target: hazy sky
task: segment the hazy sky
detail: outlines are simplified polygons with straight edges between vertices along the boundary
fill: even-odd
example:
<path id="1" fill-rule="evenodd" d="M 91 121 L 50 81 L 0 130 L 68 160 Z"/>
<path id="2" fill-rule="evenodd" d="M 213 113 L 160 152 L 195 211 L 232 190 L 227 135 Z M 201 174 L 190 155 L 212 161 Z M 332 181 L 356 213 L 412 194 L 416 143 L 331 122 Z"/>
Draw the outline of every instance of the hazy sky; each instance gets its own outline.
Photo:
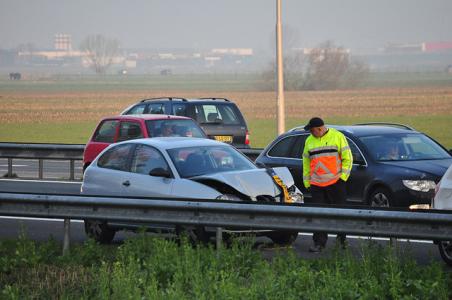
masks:
<path id="1" fill-rule="evenodd" d="M 250 47 L 268 51 L 272 46 L 275 24 L 276 0 L 65 0 L 0 0 L 0 48 L 13 48 L 20 44 L 31 43 L 38 48 L 52 48 L 54 33 L 67 33 L 72 35 L 74 48 L 78 48 L 81 40 L 88 35 L 98 33 L 118 39 L 124 48 L 197 48 L 204 49 L 220 47 Z M 312 47 L 325 40 L 333 40 L 338 45 L 353 48 L 379 48 L 390 42 L 417 43 L 425 41 L 452 41 L 452 0 L 282 0 L 283 23 L 291 27 L 299 35 L 297 47 Z"/>

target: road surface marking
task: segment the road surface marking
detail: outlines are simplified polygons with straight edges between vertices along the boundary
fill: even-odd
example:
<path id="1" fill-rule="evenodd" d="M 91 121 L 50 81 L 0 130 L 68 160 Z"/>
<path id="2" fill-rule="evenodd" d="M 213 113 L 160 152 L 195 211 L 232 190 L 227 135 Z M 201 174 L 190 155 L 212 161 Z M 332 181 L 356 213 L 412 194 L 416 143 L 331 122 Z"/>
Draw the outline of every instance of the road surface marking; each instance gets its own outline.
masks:
<path id="1" fill-rule="evenodd" d="M 48 180 L 40 180 L 22 179 L 0 179 L 0 181 L 20 182 L 30 182 L 47 183 L 58 183 L 69 184 L 67 183 L 74 184 L 81 184 L 81 181 L 76 182 L 72 181 L 66 181 Z"/>

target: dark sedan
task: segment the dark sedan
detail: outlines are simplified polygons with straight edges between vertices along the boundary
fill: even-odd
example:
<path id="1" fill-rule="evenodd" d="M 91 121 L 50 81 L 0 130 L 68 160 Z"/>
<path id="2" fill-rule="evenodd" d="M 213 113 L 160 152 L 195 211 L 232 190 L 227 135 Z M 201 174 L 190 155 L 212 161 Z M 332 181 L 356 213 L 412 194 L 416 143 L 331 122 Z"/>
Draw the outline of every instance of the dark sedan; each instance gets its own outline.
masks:
<path id="1" fill-rule="evenodd" d="M 435 187 L 447 169 L 452 163 L 452 156 L 446 149 L 434 140 L 426 135 L 406 126 L 397 124 L 370 123 L 361 125 L 341 126 L 331 126 L 345 134 L 352 151 L 354 160 L 351 175 L 347 183 L 347 202 L 351 204 L 389 207 L 415 207 L 420 204 L 429 204 L 434 194 Z M 291 130 L 281 135 L 266 147 L 256 160 L 257 164 L 270 167 L 281 166 L 287 166 L 291 172 L 298 188 L 309 198 L 309 194 L 304 188 L 302 178 L 302 153 L 305 141 L 309 133 L 301 127 Z"/>

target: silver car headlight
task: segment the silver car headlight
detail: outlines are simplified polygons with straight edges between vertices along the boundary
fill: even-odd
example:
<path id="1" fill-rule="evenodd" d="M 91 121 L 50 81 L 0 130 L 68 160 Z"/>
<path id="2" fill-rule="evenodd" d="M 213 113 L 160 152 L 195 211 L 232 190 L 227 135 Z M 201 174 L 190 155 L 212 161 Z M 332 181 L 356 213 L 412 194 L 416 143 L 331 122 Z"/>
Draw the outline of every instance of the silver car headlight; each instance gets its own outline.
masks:
<path id="1" fill-rule="evenodd" d="M 229 201 L 241 201 L 243 200 L 235 195 L 231 194 L 223 194 L 218 196 L 217 195 L 216 200 Z"/>
<path id="2" fill-rule="evenodd" d="M 430 180 L 404 180 L 402 181 L 404 185 L 404 186 L 412 190 L 416 191 L 427 192 L 431 190 L 435 189 L 436 185 L 434 181 Z"/>

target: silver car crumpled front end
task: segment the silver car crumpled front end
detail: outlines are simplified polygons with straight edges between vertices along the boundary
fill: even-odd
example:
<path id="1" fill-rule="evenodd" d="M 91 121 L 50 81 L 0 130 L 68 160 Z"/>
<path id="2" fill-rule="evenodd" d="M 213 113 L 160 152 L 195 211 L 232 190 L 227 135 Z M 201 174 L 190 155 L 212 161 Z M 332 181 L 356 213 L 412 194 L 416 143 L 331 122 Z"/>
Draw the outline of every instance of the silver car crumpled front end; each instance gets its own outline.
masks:
<path id="1" fill-rule="evenodd" d="M 273 168 L 274 173 L 278 176 L 286 187 L 287 191 L 286 196 L 282 187 L 276 183 L 274 178 L 268 174 L 266 169 L 255 169 L 238 171 L 234 171 L 203 175 L 190 178 L 192 180 L 205 184 L 208 182 L 220 182 L 230 187 L 238 193 L 224 193 L 216 198 L 219 200 L 234 201 L 244 201 L 243 196 L 252 201 L 260 201 L 264 200 L 274 202 L 303 203 L 303 193 L 297 188 L 290 172 L 286 167 Z"/>

